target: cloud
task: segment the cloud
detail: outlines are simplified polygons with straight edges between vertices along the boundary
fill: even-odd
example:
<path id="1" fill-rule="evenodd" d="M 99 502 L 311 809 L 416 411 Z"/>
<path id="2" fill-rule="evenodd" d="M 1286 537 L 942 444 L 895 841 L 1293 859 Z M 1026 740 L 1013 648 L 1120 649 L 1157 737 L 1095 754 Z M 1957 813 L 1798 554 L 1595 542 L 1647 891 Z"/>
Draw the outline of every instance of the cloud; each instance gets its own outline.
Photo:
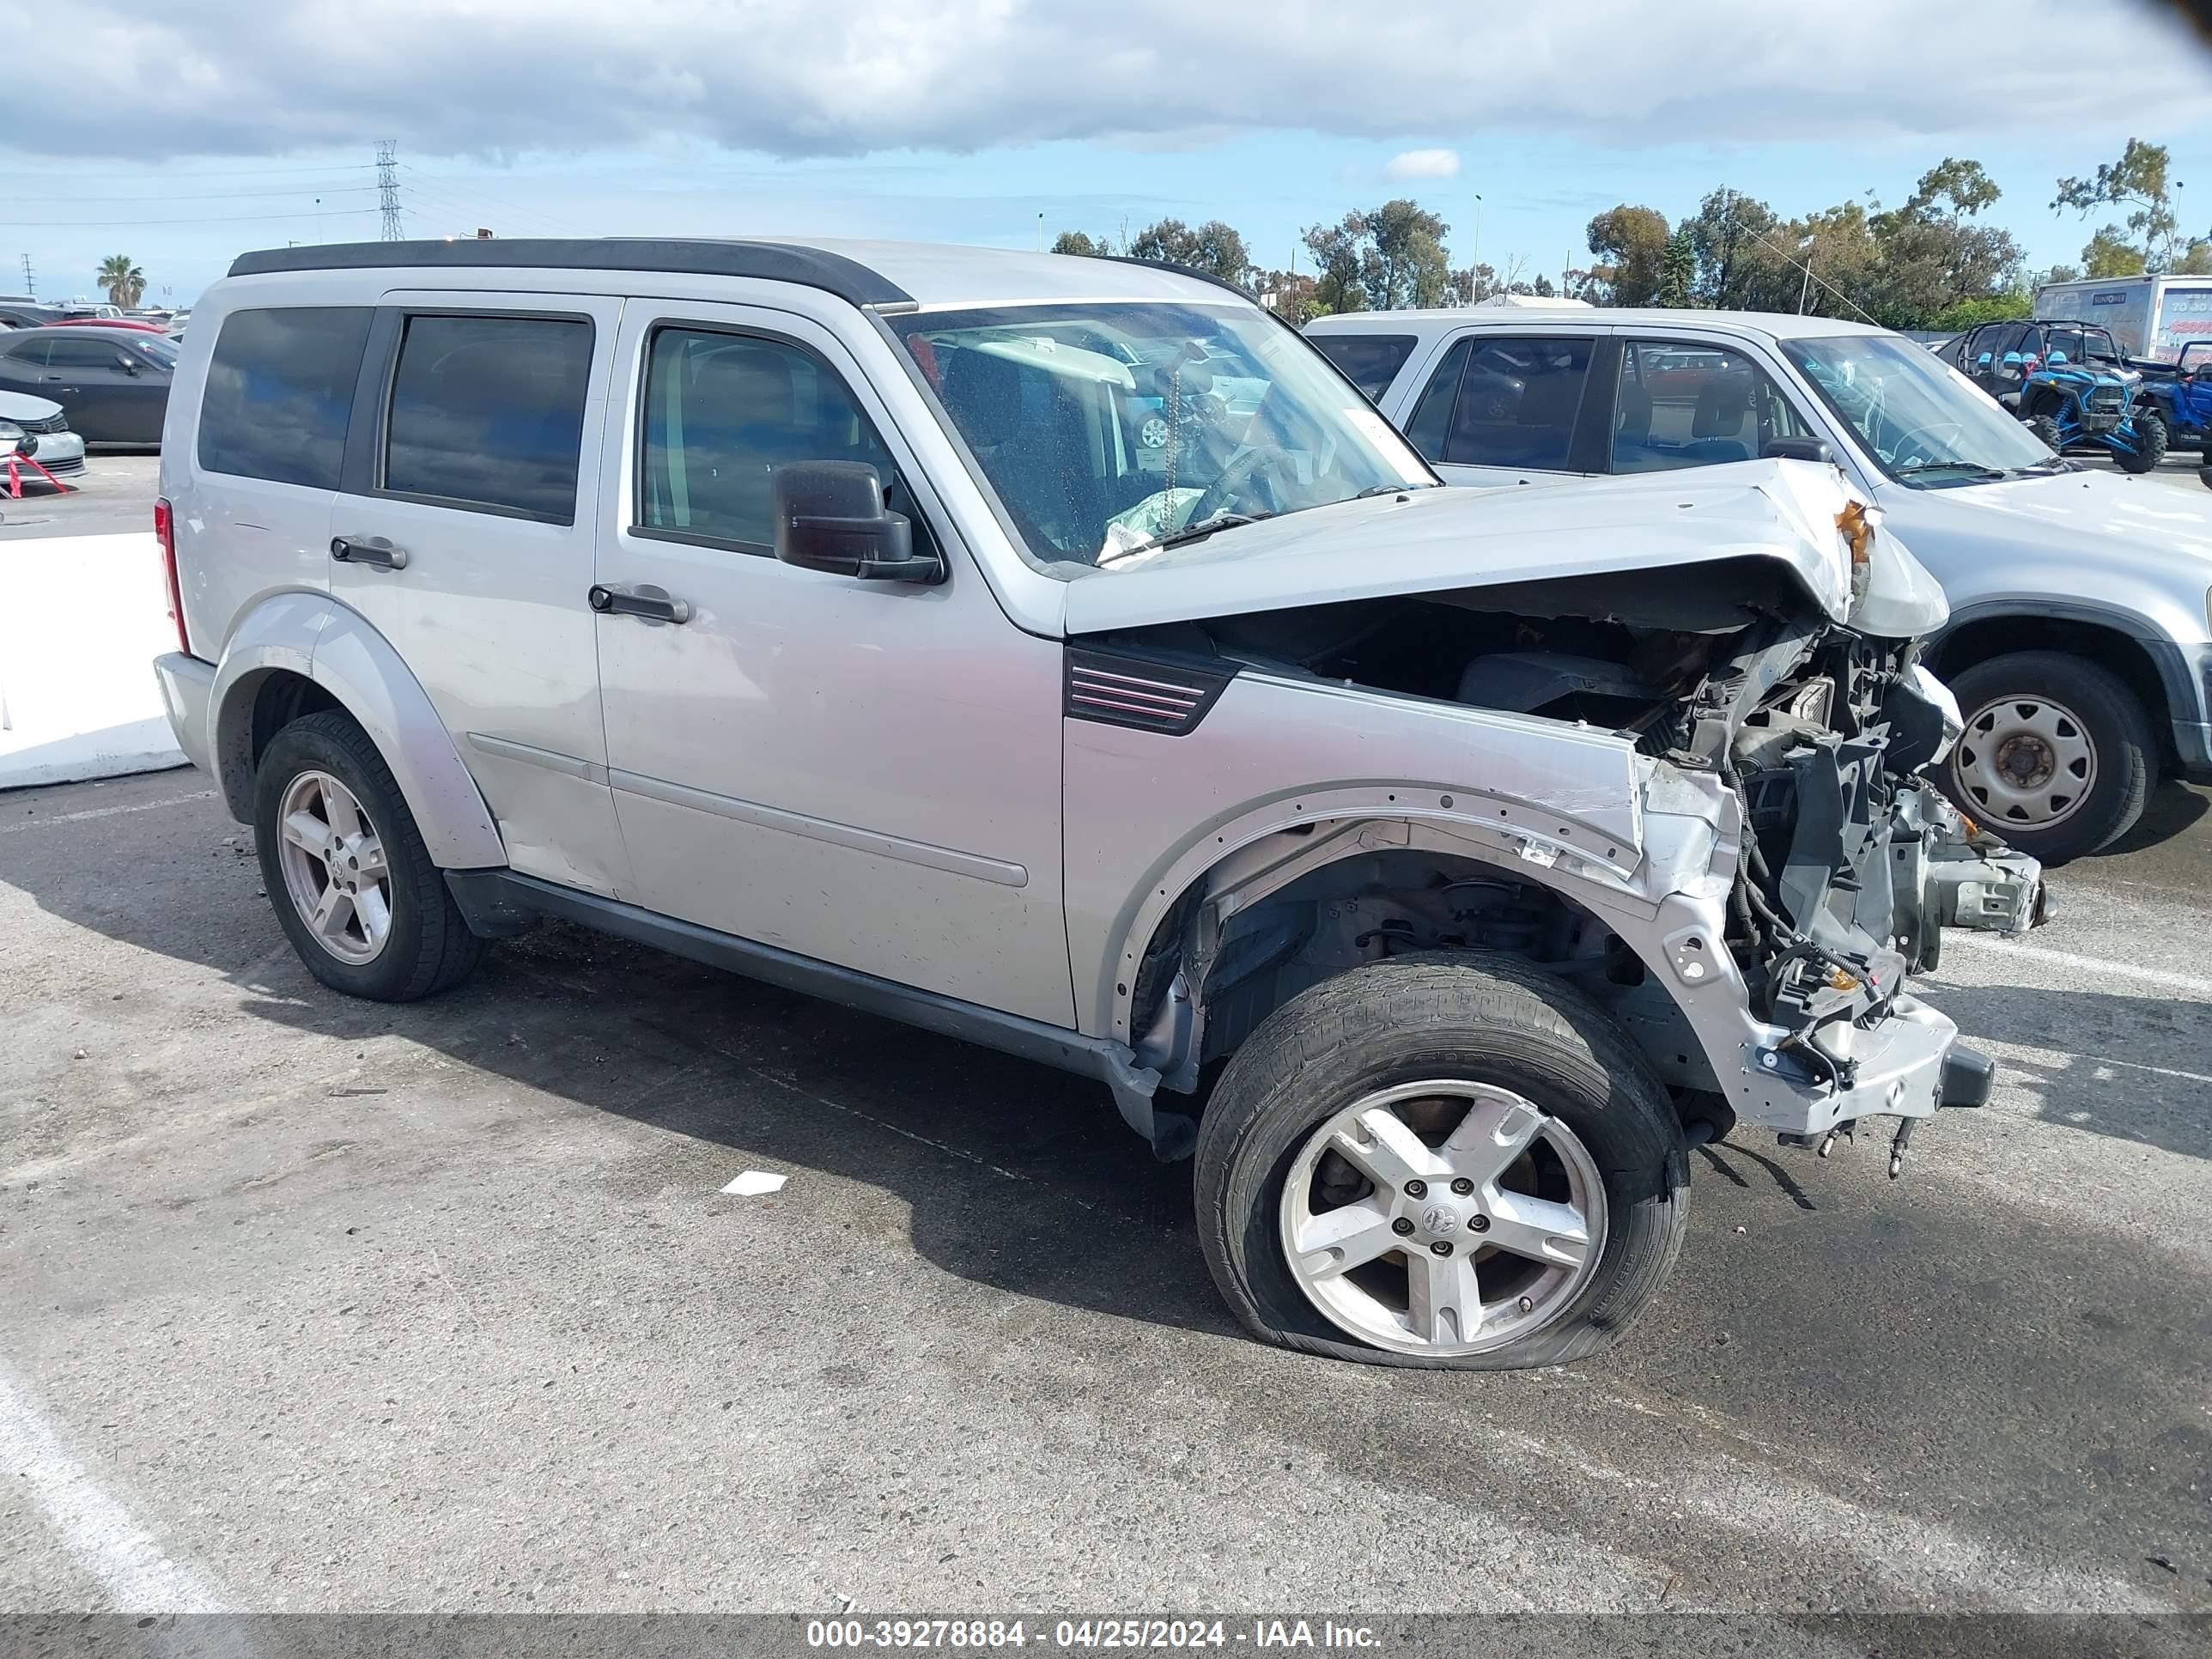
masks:
<path id="1" fill-rule="evenodd" d="M 77 0 L 60 28 L 43 0 L 0 0 L 0 40 L 37 46 L 8 78 L 1 150 L 67 158 L 276 154 L 359 148 L 388 133 L 411 155 L 598 149 L 684 138 L 786 157 L 850 155 L 907 149 L 963 151 L 1059 140 L 1141 143 L 1166 136 L 1298 130 L 1382 143 L 1414 134 L 1559 134 L 1624 146 L 1816 142 L 1830 147 L 1903 133 L 1935 140 L 2006 130 L 2194 125 L 2202 104 L 2203 50 L 2172 24 L 2136 6 L 2101 9 L 2093 28 L 2063 0 L 2016 0 L 2005 9 L 2006 40 L 2065 40 L 2065 50 L 1993 51 L 1984 9 L 1870 0 L 1844 9 L 1748 0 L 1580 0 L 1572 7 L 1498 7 L 1475 19 L 1463 0 L 1398 0 L 1385 52 L 1347 51 L 1337 0 L 176 0 L 149 11 L 135 0 Z"/>
<path id="2" fill-rule="evenodd" d="M 1394 179 L 1440 179 L 1455 178 L 1462 168 L 1458 152 L 1449 149 L 1425 149 L 1403 152 L 1394 156 L 1383 168 L 1385 178 Z"/>

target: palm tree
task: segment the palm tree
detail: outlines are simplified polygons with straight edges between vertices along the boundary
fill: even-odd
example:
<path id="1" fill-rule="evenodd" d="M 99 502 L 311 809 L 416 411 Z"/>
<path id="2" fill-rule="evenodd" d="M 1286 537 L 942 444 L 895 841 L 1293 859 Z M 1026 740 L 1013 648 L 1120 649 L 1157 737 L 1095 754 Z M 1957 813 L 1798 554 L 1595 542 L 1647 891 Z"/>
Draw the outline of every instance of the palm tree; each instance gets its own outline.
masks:
<path id="1" fill-rule="evenodd" d="M 129 256 L 117 255 L 104 259 L 98 274 L 98 283 L 106 290 L 111 302 L 125 309 L 136 307 L 143 296 L 146 283 L 144 272 L 135 265 Z"/>

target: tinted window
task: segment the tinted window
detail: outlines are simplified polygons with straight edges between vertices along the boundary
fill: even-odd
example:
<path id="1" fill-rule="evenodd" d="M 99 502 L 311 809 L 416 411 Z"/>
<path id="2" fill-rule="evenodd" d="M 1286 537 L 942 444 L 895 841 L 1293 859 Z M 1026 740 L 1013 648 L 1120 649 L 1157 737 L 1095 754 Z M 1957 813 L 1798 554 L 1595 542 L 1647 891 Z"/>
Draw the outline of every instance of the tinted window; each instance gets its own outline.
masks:
<path id="1" fill-rule="evenodd" d="M 1649 471 L 1753 459 L 1775 438 L 1814 435 L 1773 381 L 1744 354 L 1721 347 L 1644 341 L 1625 343 L 1612 442 L 1612 467 L 1615 472 Z"/>
<path id="2" fill-rule="evenodd" d="M 656 331 L 650 345 L 646 379 L 638 527 L 769 548 L 774 544 L 773 479 L 777 469 L 793 461 L 853 460 L 873 465 L 890 491 L 895 484 L 894 462 L 836 373 L 798 346 L 762 338 L 672 326 Z"/>
<path id="3" fill-rule="evenodd" d="M 513 511 L 558 522 L 573 522 L 583 414 L 592 345 L 592 326 L 584 320 L 474 316 L 414 316 L 406 321 L 391 396 L 382 486 L 388 491 Z"/>
<path id="4" fill-rule="evenodd" d="M 161 368 L 173 368 L 179 358 L 178 348 L 164 338 L 149 336 L 131 343 L 130 348 Z"/>
<path id="5" fill-rule="evenodd" d="M 46 363 L 50 337 L 33 330 L 17 339 L 0 342 L 0 354 L 8 357 L 9 361 L 33 366 Z"/>
<path id="6" fill-rule="evenodd" d="M 1414 336 L 1325 333 L 1312 337 L 1315 345 L 1370 400 L 1379 399 L 1413 351 L 1417 341 Z"/>
<path id="7" fill-rule="evenodd" d="M 127 354 L 118 343 L 100 337 L 54 339 L 50 342 L 46 362 L 51 368 L 118 368 Z"/>
<path id="8" fill-rule="evenodd" d="M 1588 338 L 1528 338 L 1478 336 L 1461 381 L 1454 416 L 1445 439 L 1443 460 L 1452 464 L 1565 470 L 1594 343 Z"/>
<path id="9" fill-rule="evenodd" d="M 1447 352 L 1429 382 L 1406 428 L 1407 435 L 1419 451 L 1431 461 L 1442 459 L 1446 431 L 1449 427 L 1460 378 L 1472 348 L 1470 339 L 1463 337 Z"/>
<path id="10" fill-rule="evenodd" d="M 352 399 L 372 313 L 367 307 L 243 310 L 225 319 L 209 365 L 198 438 L 198 463 L 205 470 L 331 489 L 337 489 Z"/>

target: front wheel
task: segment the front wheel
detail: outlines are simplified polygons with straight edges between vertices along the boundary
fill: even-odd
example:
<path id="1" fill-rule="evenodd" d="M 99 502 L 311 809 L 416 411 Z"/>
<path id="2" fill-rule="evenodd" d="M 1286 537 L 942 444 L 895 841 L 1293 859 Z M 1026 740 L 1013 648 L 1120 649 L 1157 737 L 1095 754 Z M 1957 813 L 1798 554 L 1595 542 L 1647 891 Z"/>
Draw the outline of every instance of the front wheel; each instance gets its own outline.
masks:
<path id="1" fill-rule="evenodd" d="M 2169 432 L 2163 420 L 2154 411 L 2143 410 L 2134 416 L 2135 447 L 2116 452 L 2116 459 L 2123 470 L 2138 475 L 2153 471 L 2165 457 L 2169 446 Z"/>
<path id="2" fill-rule="evenodd" d="M 2142 705 L 2122 681 L 2088 659 L 2062 652 L 2021 652 L 1978 663 L 1948 681 L 1965 717 L 1965 729 L 1943 767 L 1945 791 L 1963 812 L 2048 866 L 2096 850 L 2126 832 L 2142 814 L 2154 772 L 2156 738 Z"/>
<path id="3" fill-rule="evenodd" d="M 1218 1286 L 1245 1326 L 1263 1340 L 1306 1352 L 1369 1363 L 1504 1370 L 1570 1362 L 1615 1341 L 1656 1294 L 1678 1256 L 1687 1220 L 1681 1135 L 1663 1087 L 1617 1024 L 1571 988 L 1514 959 L 1469 952 L 1405 957 L 1354 969 L 1291 999 L 1260 1025 L 1225 1067 L 1201 1121 L 1194 1173 L 1201 1243 Z"/>
<path id="4" fill-rule="evenodd" d="M 2032 417 L 2026 422 L 2033 432 L 2056 453 L 2063 453 L 2063 446 L 2059 425 L 2055 416 L 2048 414 L 2039 414 Z"/>
<path id="5" fill-rule="evenodd" d="M 368 737 L 344 714 L 326 710 L 288 724 L 270 743 L 260 762 L 256 786 L 255 838 L 264 884 L 282 926 L 306 966 L 323 983 L 348 994 L 378 1000 L 408 1002 L 449 988 L 473 970 L 483 953 L 483 942 L 468 929 L 430 856 L 391 771 Z"/>

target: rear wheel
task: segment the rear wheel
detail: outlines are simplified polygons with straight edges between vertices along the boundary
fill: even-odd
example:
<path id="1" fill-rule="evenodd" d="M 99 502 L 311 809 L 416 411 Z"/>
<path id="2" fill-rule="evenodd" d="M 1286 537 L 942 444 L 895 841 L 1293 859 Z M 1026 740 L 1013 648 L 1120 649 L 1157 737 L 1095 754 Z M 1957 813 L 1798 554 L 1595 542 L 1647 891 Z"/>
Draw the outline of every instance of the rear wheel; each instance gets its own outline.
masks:
<path id="1" fill-rule="evenodd" d="M 255 836 L 264 885 L 285 932 L 310 972 L 333 989 L 371 1000 L 406 1002 L 448 988 L 474 970 L 484 945 L 462 921 L 384 759 L 360 727 L 343 714 L 325 710 L 289 724 L 270 741 L 260 762 L 256 790 Z"/>
<path id="2" fill-rule="evenodd" d="M 1949 681 L 1965 717 L 1965 729 L 1944 766 L 1946 793 L 1968 815 L 2046 864 L 2055 865 L 2103 847 L 2133 826 L 2147 801 L 2155 748 L 2150 720 L 2136 696 L 2115 676 L 2086 659 L 2059 652 L 2023 652 L 1978 663 Z"/>
<path id="3" fill-rule="evenodd" d="M 1202 1118 L 1194 1171 L 1202 1244 L 1218 1285 L 1242 1321 L 1263 1340 L 1307 1352 L 1379 1364 L 1499 1370 L 1565 1363 L 1609 1346 L 1656 1296 L 1679 1253 L 1687 1218 L 1680 1129 L 1664 1091 L 1641 1054 L 1604 1013 L 1566 986 L 1511 958 L 1455 953 L 1402 957 L 1358 969 L 1295 997 L 1261 1024 L 1226 1066 Z"/>
<path id="4" fill-rule="evenodd" d="M 2135 416 L 2133 423 L 2136 439 L 2136 447 L 2115 452 L 2118 465 L 2130 473 L 2148 473 L 2155 468 L 2164 458 L 2169 447 L 2169 433 L 2163 421 L 2156 412 L 2144 409 Z"/>

